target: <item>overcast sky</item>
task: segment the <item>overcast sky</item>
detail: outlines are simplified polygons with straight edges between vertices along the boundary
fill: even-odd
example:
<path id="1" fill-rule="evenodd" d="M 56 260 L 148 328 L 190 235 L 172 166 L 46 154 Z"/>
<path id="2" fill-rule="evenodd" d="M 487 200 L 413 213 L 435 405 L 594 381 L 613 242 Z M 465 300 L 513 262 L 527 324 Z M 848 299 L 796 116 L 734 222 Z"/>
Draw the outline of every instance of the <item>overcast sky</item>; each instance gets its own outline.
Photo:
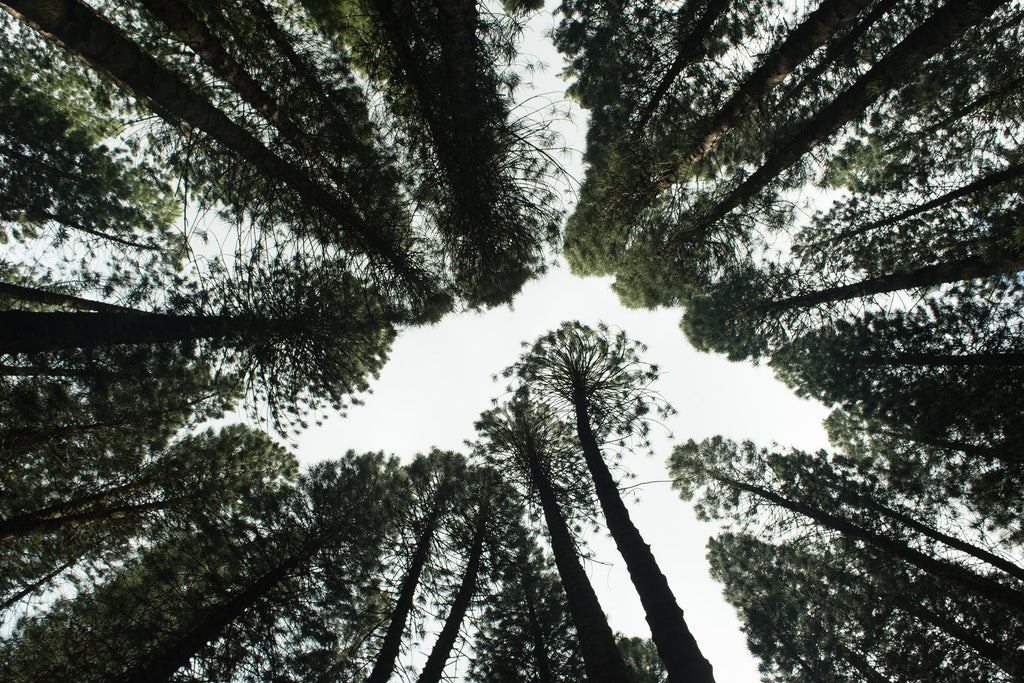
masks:
<path id="1" fill-rule="evenodd" d="M 736 439 L 751 439 L 765 446 L 772 442 L 813 450 L 827 445 L 821 423 L 827 412 L 818 404 L 799 400 L 765 368 L 733 363 L 691 349 L 678 327 L 679 310 L 639 311 L 622 308 L 605 279 L 577 279 L 563 263 L 544 278 L 528 285 L 512 306 L 483 313 L 448 317 L 435 326 L 402 332 L 373 391 L 344 418 L 330 417 L 323 426 L 310 428 L 299 440 L 298 455 L 306 464 L 333 457 L 348 450 L 389 452 L 406 460 L 433 447 L 465 452 L 464 441 L 474 438 L 473 421 L 504 388 L 491 378 L 517 359 L 523 341 L 531 341 L 568 319 L 594 326 L 600 321 L 619 328 L 650 348 L 644 359 L 661 367 L 663 375 L 656 388 L 679 412 L 655 433 L 656 456 L 624 463 L 637 477 L 625 485 L 668 478 L 664 467 L 673 444 L 720 434 Z M 638 495 L 630 506 L 631 514 L 667 576 L 700 647 L 713 665 L 718 683 L 753 683 L 759 680 L 754 659 L 749 655 L 732 607 L 722 600 L 720 586 L 708 577 L 704 546 L 715 527 L 697 522 L 689 504 L 678 499 L 668 483 L 653 483 L 630 489 Z M 611 540 L 603 532 L 590 538 L 596 561 L 589 564 L 589 574 L 613 628 L 626 634 L 650 637 L 641 608 Z M 540 35 L 553 25 L 550 15 L 537 18 L 523 53 L 548 63 L 548 71 L 534 77 L 540 93 L 558 92 L 565 86 L 556 76 L 560 68 L 557 54 Z M 568 146 L 582 148 L 584 116 L 577 110 L 574 124 L 563 128 Z M 581 175 L 578 159 L 566 161 L 577 177 Z"/>

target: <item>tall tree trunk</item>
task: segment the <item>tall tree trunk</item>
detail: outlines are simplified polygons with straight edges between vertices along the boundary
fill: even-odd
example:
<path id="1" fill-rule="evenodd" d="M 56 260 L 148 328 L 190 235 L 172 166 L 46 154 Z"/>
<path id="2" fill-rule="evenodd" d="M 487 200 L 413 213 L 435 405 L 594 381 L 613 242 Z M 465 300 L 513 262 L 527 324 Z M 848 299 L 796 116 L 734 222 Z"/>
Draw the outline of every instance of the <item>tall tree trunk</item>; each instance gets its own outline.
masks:
<path id="1" fill-rule="evenodd" d="M 703 655 L 689 630 L 666 577 L 660 569 L 649 546 L 631 520 L 627 509 L 622 501 L 616 484 L 602 456 L 590 423 L 584 390 L 578 385 L 573 392 L 577 432 L 588 468 L 610 532 L 626 564 L 632 582 L 641 600 L 654 642 L 672 683 L 694 682 L 713 683 L 714 679 L 711 665 Z"/>
<path id="2" fill-rule="evenodd" d="M 703 44 L 716 21 L 730 5 L 730 0 L 710 0 L 700 19 L 688 33 L 683 34 L 681 30 L 677 40 L 678 52 L 672 63 L 666 71 L 654 92 L 631 127 L 631 136 L 638 136 L 642 134 L 651 118 L 672 85 L 681 73 L 701 51 Z M 688 16 L 685 5 L 677 11 L 681 24 L 683 18 Z"/>
<path id="3" fill-rule="evenodd" d="M 441 511 L 441 501 L 435 501 L 434 506 L 427 519 L 424 529 L 419 538 L 408 570 L 400 587 L 398 598 L 386 633 L 372 671 L 366 679 L 367 683 L 386 683 L 393 672 L 400 649 L 407 621 L 412 608 L 416 589 L 419 583 L 419 578 L 426 564 Z"/>
<path id="4" fill-rule="evenodd" d="M 0 297 L 22 302 L 38 304 L 82 311 L 87 311 L 113 313 L 129 313 L 144 314 L 141 311 L 113 304 L 83 298 L 68 294 L 27 287 L 8 283 L 0 283 Z"/>
<path id="5" fill-rule="evenodd" d="M 678 156 L 678 165 L 659 183 L 659 191 L 665 190 L 677 180 L 679 168 L 689 167 L 706 156 L 721 138 L 738 125 L 743 118 L 819 47 L 824 44 L 840 29 L 850 22 L 872 0 L 824 0 L 785 40 L 769 54 L 758 68 L 754 70 L 727 102 L 701 126 L 702 136 Z"/>
<path id="6" fill-rule="evenodd" d="M 960 37 L 964 31 L 988 17 L 1009 0 L 949 0 L 887 54 L 847 90 L 813 116 L 800 132 L 768 154 L 762 165 L 719 203 L 695 225 L 690 235 L 684 238 L 688 242 L 702 242 L 713 224 L 752 197 L 782 172 L 845 125 L 859 116 L 883 95 L 915 75 L 924 63 Z"/>
<path id="7" fill-rule="evenodd" d="M 779 300 L 763 302 L 753 307 L 755 314 L 764 315 L 799 308 L 808 308 L 825 303 L 830 303 L 885 293 L 934 286 L 966 280 L 1013 274 L 1024 268 L 1024 259 L 1015 254 L 998 254 L 994 256 L 974 256 L 921 267 L 912 271 L 875 276 L 850 284 L 831 287 L 792 296 Z"/>
<path id="8" fill-rule="evenodd" d="M 626 667 L 616 646 L 614 636 L 587 575 L 579 560 L 571 534 L 566 524 L 549 479 L 541 467 L 537 452 L 527 453 L 530 477 L 537 490 L 549 534 L 552 551 L 565 592 L 568 606 L 576 627 L 588 681 L 592 683 L 625 683 L 628 679 Z"/>
<path id="9" fill-rule="evenodd" d="M 267 176 L 281 181 L 308 201 L 324 210 L 337 221 L 337 226 L 367 253 L 383 258 L 397 275 L 410 277 L 412 281 L 422 282 L 423 273 L 408 261 L 408 256 L 367 224 L 355 206 L 330 192 L 298 168 L 283 160 L 177 77 L 127 39 L 112 25 L 78 0 L 54 0 L 44 3 L 31 0 L 3 0 L 0 5 L 17 18 L 71 51 L 99 72 L 153 104 L 162 117 L 184 123 L 206 133 L 226 148 L 253 164 Z"/>
<path id="10" fill-rule="evenodd" d="M 418 680 L 422 683 L 438 683 L 441 679 L 446 664 L 459 633 L 461 626 L 476 590 L 476 583 L 482 556 L 488 520 L 489 506 L 485 504 L 481 507 L 471 544 L 466 569 L 459 587 L 455 595 L 446 620 Z"/>
<path id="11" fill-rule="evenodd" d="M 857 539 L 954 585 L 979 595 L 1020 615 L 1024 615 L 1024 595 L 1018 590 L 939 558 L 933 557 L 907 546 L 904 542 L 887 537 L 859 526 L 846 519 L 805 504 L 787 499 L 770 490 L 733 479 L 719 472 L 707 471 L 711 477 L 729 486 L 764 499 L 778 506 L 807 517 L 824 526 L 851 538 Z"/>
<path id="12" fill-rule="evenodd" d="M 259 328 L 253 319 L 238 317 L 210 317 L 131 312 L 98 312 L 94 313 L 2 311 L 0 315 L 0 353 L 43 352 L 123 344 L 149 344 L 223 337 L 254 331 Z"/>
<path id="13" fill-rule="evenodd" d="M 285 559 L 244 589 L 208 611 L 196 617 L 191 630 L 181 636 L 160 652 L 155 653 L 148 662 L 141 663 L 123 676 L 118 683 L 150 683 L 167 680 L 190 660 L 201 648 L 217 639 L 223 630 L 308 560 L 316 549 L 310 547 Z"/>
<path id="14" fill-rule="evenodd" d="M 926 537 L 939 542 L 985 562 L 1024 582 L 1024 568 L 1017 565 L 984 549 L 938 530 L 915 519 L 904 513 L 877 502 L 866 496 L 857 495 L 862 505 L 880 514 L 890 518 Z"/>
<path id="15" fill-rule="evenodd" d="M 150 512 L 171 508 L 191 500 L 188 496 L 117 507 L 92 509 L 66 514 L 55 513 L 47 516 L 31 515 L 0 520 L 0 541 L 7 541 L 33 535 L 77 530 L 82 527 L 102 522 L 138 518 Z"/>

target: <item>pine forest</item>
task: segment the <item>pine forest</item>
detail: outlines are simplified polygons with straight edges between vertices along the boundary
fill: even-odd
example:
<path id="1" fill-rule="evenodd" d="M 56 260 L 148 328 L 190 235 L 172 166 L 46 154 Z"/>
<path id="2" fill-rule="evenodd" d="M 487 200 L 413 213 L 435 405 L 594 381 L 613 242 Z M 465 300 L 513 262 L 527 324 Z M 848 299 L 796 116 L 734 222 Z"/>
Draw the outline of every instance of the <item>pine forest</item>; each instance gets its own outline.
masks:
<path id="1" fill-rule="evenodd" d="M 867 683 L 1024 681 L 1024 1 L 1014 0 L 572 0 L 185 0 L 0 0 L 0 683 L 319 682 Z M 668 320 L 650 339 L 640 321 Z M 729 625 L 711 626 L 717 608 Z"/>

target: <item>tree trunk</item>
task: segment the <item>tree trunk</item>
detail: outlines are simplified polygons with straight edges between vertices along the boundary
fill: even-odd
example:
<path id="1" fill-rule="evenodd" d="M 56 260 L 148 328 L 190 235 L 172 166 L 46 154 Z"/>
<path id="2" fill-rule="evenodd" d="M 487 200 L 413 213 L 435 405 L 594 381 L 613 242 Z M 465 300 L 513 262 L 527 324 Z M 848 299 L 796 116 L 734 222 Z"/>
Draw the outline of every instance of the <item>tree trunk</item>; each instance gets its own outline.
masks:
<path id="1" fill-rule="evenodd" d="M 702 127 L 702 136 L 692 145 L 678 156 L 679 162 L 671 174 L 661 180 L 659 190 L 665 190 L 677 180 L 679 168 L 689 167 L 706 156 L 719 140 L 740 123 L 742 119 L 805 60 L 832 37 L 834 33 L 850 22 L 872 0 L 824 0 L 802 23 L 787 36 L 786 40 L 770 53 L 759 67 L 753 71 L 744 83 L 716 113 Z"/>
<path id="2" fill-rule="evenodd" d="M 622 501 L 616 484 L 603 458 L 591 427 L 584 393 L 581 387 L 576 387 L 573 393 L 577 432 L 588 468 L 610 532 L 627 566 L 631 580 L 641 600 L 654 642 L 672 683 L 694 682 L 713 683 L 712 666 L 703 655 L 688 628 L 672 591 L 652 552 L 631 520 L 627 509 Z"/>
<path id="3" fill-rule="evenodd" d="M 946 193 L 934 199 L 911 208 L 897 214 L 842 233 L 833 238 L 809 244 L 808 248 L 835 244 L 853 236 L 862 234 L 898 223 L 909 218 L 940 207 L 955 200 L 1019 178 L 1024 176 L 1024 164 L 1016 164 L 1001 171 L 989 174 L 957 189 Z"/>
<path id="4" fill-rule="evenodd" d="M 536 488 L 548 529 L 552 551 L 565 592 L 568 606 L 576 627 L 588 681 L 592 683 L 625 683 L 628 679 L 625 664 L 616 646 L 614 636 L 587 575 L 578 558 L 573 540 L 560 509 L 549 479 L 540 466 L 537 452 L 527 453 L 531 480 Z"/>
<path id="5" fill-rule="evenodd" d="M 1024 615 L 1024 595 L 1020 591 L 941 559 L 927 555 L 908 546 L 903 542 L 886 537 L 856 525 L 846 519 L 805 504 L 789 500 L 772 491 L 732 479 L 718 472 L 706 471 L 711 477 L 729 486 L 764 499 L 778 506 L 807 517 L 824 526 L 851 538 L 858 539 L 874 547 L 954 585 L 979 595 L 1020 615 Z"/>
<path id="6" fill-rule="evenodd" d="M 488 521 L 489 506 L 483 505 L 480 511 L 469 554 L 466 569 L 459 587 L 455 595 L 446 620 L 418 680 L 422 683 L 439 683 L 446 664 L 459 633 L 461 626 L 476 590 L 476 583 L 483 551 L 484 540 Z"/>
<path id="7" fill-rule="evenodd" d="M 7 283 L 0 283 L 0 297 L 18 301 L 83 311 L 114 313 L 131 313 L 143 315 L 144 312 L 121 306 L 87 299 L 64 293 L 54 292 Z"/>
<path id="8" fill-rule="evenodd" d="M 60 565 L 48 573 L 43 577 L 24 587 L 19 591 L 13 595 L 5 599 L 0 605 L 0 614 L 14 606 L 19 602 L 50 582 L 62 573 L 77 563 L 85 553 L 81 553 Z"/>
<path id="9" fill-rule="evenodd" d="M 655 91 L 633 125 L 631 135 L 636 136 L 641 135 L 644 129 L 672 85 L 681 73 L 699 53 L 708 34 L 716 21 L 730 5 L 729 0 L 710 0 L 700 19 L 690 32 L 684 36 L 681 32 L 677 41 L 678 53 L 659 83 Z M 686 5 L 678 10 L 680 21 L 686 15 Z"/>
<path id="10" fill-rule="evenodd" d="M 702 242 L 713 224 L 752 197 L 782 172 L 845 125 L 859 116 L 883 95 L 915 75 L 924 63 L 959 38 L 964 31 L 985 19 L 1008 0 L 949 0 L 888 53 L 848 89 L 820 111 L 791 139 L 768 154 L 763 164 L 697 223 L 687 241 Z"/>
<path id="11" fill-rule="evenodd" d="M 427 518 L 425 527 L 419 538 L 408 570 L 400 587 L 398 598 L 386 633 L 372 671 L 366 679 L 367 683 L 386 683 L 393 672 L 400 648 L 407 621 L 412 608 L 416 589 L 419 583 L 419 578 L 428 560 L 433 537 L 441 510 L 439 501 L 435 501 L 435 506 Z"/>
<path id="12" fill-rule="evenodd" d="M 966 280 L 985 278 L 1016 273 L 1024 267 L 1024 261 L 1017 255 L 1007 254 L 999 256 L 974 256 L 932 265 L 924 266 L 913 271 L 876 276 L 852 284 L 836 286 L 792 296 L 779 300 L 766 302 L 756 305 L 753 309 L 756 314 L 765 315 L 797 308 L 808 308 L 825 303 L 830 303 L 885 293 L 933 286 Z"/>
<path id="13" fill-rule="evenodd" d="M 242 334 L 259 329 L 253 319 L 238 317 L 209 317 L 135 312 L 123 313 L 98 312 L 94 313 L 3 311 L 0 315 L 0 353 L 31 353 L 124 344 L 147 344 L 188 341 L 204 338 L 216 338 Z"/>
<path id="14" fill-rule="evenodd" d="M 182 667 L 203 647 L 216 639 L 225 628 L 310 558 L 314 552 L 314 548 L 308 548 L 303 552 L 290 556 L 236 595 L 231 596 L 210 611 L 196 617 L 193 628 L 162 651 L 155 654 L 150 661 L 136 667 L 120 679 L 120 683 L 150 683 L 167 680 Z"/>
<path id="15" fill-rule="evenodd" d="M 939 542 L 985 562 L 1024 582 L 1024 568 L 1017 565 L 984 549 L 938 530 L 915 519 L 904 513 L 877 502 L 865 496 L 858 496 L 862 504 L 880 514 L 890 518 L 926 537 Z"/>
<path id="16" fill-rule="evenodd" d="M 556 683 L 552 673 L 552 668 L 549 654 L 540 625 L 535 606 L 535 599 L 536 595 L 532 589 L 532 584 L 527 582 L 527 577 L 521 574 L 522 586 L 530 632 L 530 638 L 533 648 L 537 669 L 538 679 L 536 683 Z"/>
<path id="17" fill-rule="evenodd" d="M 365 253 L 382 257 L 397 274 L 419 282 L 423 275 L 394 244 L 386 241 L 364 221 L 356 207 L 332 194 L 298 168 L 283 160 L 177 77 L 127 39 L 113 26 L 87 6 L 75 0 L 53 0 L 44 3 L 31 0 L 4 0 L 0 5 L 17 18 L 71 51 L 100 73 L 153 104 L 162 117 L 171 121 L 180 121 L 205 133 L 261 170 L 267 177 L 277 179 L 333 217 L 340 230 L 353 237 Z"/>
<path id="18" fill-rule="evenodd" d="M 93 509 L 61 515 L 59 510 L 48 515 L 30 515 L 0 520 L 0 541 L 7 541 L 33 535 L 40 534 L 70 531 L 86 526 L 102 522 L 141 517 L 146 513 L 170 508 L 191 500 L 187 496 L 139 504 L 108 508 Z"/>

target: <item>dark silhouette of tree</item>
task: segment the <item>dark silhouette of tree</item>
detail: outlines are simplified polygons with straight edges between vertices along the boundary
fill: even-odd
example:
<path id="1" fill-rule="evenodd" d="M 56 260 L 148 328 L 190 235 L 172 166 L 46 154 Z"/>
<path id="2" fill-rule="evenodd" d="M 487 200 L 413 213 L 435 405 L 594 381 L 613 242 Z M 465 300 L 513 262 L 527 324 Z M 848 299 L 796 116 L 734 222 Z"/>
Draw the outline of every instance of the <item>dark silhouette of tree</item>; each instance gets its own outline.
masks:
<path id="1" fill-rule="evenodd" d="M 514 376 L 528 395 L 552 408 L 566 421 L 574 424 L 577 438 L 609 530 L 626 564 L 633 584 L 640 596 L 655 643 L 672 680 L 713 680 L 711 668 L 688 628 L 668 582 L 639 531 L 632 522 L 601 450 L 601 444 L 623 442 L 635 434 L 642 436 L 648 431 L 647 414 L 665 416 L 670 410 L 650 387 L 657 377 L 657 369 L 641 362 L 642 345 L 630 341 L 623 332 L 614 334 L 605 328 L 594 330 L 577 323 L 565 323 L 558 329 L 539 338 L 517 362 L 505 371 L 505 376 Z"/>
<path id="2" fill-rule="evenodd" d="M 614 636 L 580 561 L 576 543 L 567 522 L 568 516 L 590 507 L 590 489 L 579 491 L 580 473 L 571 458 L 572 441 L 567 430 L 545 406 L 533 403 L 525 390 L 519 393 L 507 403 L 482 414 L 475 427 L 483 440 L 479 447 L 489 462 L 493 463 L 529 497 L 536 497 L 544 516 L 555 561 L 578 636 L 587 677 L 594 681 L 626 681 L 625 665 L 614 644 Z"/>

